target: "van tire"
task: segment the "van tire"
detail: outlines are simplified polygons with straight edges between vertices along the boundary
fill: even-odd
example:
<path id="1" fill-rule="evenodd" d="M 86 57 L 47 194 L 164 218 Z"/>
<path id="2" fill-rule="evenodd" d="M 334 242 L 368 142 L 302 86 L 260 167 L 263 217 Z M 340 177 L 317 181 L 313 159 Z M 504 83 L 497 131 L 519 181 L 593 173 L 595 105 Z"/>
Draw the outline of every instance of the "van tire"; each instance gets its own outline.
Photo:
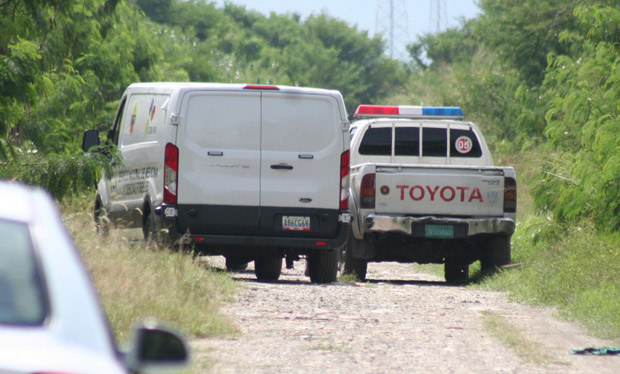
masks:
<path id="1" fill-rule="evenodd" d="M 225 259 L 225 265 L 227 270 L 230 271 L 242 271 L 247 269 L 248 265 L 248 261 L 243 258 L 236 256 L 226 256 Z"/>
<path id="2" fill-rule="evenodd" d="M 313 253 L 308 256 L 308 269 L 311 282 L 316 283 L 329 283 L 337 281 L 337 275 L 340 257 L 340 250 L 330 250 L 326 251 L 320 250 Z"/>
<path id="3" fill-rule="evenodd" d="M 345 249 L 345 257 L 343 275 L 352 275 L 356 277 L 359 281 L 366 281 L 367 269 L 368 263 L 366 259 L 356 258 L 353 255 L 353 245 L 364 245 L 363 240 L 359 240 L 355 238 L 351 233 Z"/>
<path id="4" fill-rule="evenodd" d="M 481 269 L 483 273 L 491 273 L 497 271 L 498 268 L 511 263 L 511 247 L 510 236 L 504 235 L 494 235 L 486 238 L 485 242 L 483 255 L 480 261 L 481 263 Z"/>
<path id="5" fill-rule="evenodd" d="M 255 274 L 258 280 L 263 281 L 277 281 L 279 278 L 281 273 L 283 258 L 279 256 L 264 256 L 258 257 L 254 260 Z"/>
<path id="6" fill-rule="evenodd" d="M 455 284 L 466 283 L 469 278 L 469 265 L 458 260 L 454 260 L 446 259 L 444 266 L 444 274 L 446 282 Z"/>

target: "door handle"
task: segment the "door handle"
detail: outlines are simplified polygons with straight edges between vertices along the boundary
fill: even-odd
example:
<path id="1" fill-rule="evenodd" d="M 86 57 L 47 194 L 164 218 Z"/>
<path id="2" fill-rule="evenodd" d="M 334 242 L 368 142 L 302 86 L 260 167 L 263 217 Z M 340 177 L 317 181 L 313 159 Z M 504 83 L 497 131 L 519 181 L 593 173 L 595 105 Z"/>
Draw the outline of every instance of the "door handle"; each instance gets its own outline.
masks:
<path id="1" fill-rule="evenodd" d="M 208 151 L 208 155 L 211 156 L 223 156 L 223 152 L 221 151 Z"/>
<path id="2" fill-rule="evenodd" d="M 271 169 L 278 170 L 292 170 L 293 168 L 293 166 L 287 164 L 281 163 L 282 164 L 277 164 L 271 165 Z"/>

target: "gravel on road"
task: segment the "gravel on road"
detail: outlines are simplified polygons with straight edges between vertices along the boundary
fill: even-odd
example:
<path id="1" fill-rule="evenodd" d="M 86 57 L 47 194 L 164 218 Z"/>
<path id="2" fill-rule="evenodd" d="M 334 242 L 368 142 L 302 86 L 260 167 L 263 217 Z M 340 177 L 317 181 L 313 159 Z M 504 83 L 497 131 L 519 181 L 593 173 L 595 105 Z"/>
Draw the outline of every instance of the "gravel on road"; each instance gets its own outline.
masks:
<path id="1" fill-rule="evenodd" d="M 615 345 L 619 343 L 592 338 L 575 326 L 555 318 L 553 309 L 534 308 L 509 301 L 503 293 L 474 289 L 446 284 L 442 278 L 416 272 L 411 264 L 385 263 L 369 263 L 368 281 L 355 283 L 312 284 L 304 274 L 303 260 L 294 264 L 296 269 L 283 269 L 279 282 L 268 283 L 256 281 L 251 262 L 248 270 L 230 275 L 242 284 L 234 302 L 224 305 L 222 312 L 235 323 L 241 332 L 233 337 L 201 339 L 192 342 L 195 356 L 207 355 L 212 365 L 210 373 L 305 373 L 320 374 L 343 373 L 359 374 L 370 373 L 503 373 L 620 374 L 620 356 L 580 356 L 570 354 L 573 348 Z M 484 317 L 490 313 L 500 316 L 523 334 L 531 350 L 540 351 L 543 361 L 532 360 L 503 344 L 484 327 Z M 214 267 L 224 268 L 223 258 L 211 257 L 206 260 Z"/>

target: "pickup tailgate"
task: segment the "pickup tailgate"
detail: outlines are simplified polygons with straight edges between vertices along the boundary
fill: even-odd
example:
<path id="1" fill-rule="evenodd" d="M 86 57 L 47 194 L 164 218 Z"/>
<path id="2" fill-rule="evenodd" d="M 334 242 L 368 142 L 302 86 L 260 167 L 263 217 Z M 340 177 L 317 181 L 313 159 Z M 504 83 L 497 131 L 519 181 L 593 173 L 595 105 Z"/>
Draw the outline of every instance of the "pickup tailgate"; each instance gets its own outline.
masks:
<path id="1" fill-rule="evenodd" d="M 434 215 L 465 217 L 503 216 L 504 180 L 504 172 L 502 168 L 490 167 L 451 167 L 434 166 L 430 167 L 418 166 L 386 166 L 376 165 L 376 213 L 394 213 L 412 215 Z"/>

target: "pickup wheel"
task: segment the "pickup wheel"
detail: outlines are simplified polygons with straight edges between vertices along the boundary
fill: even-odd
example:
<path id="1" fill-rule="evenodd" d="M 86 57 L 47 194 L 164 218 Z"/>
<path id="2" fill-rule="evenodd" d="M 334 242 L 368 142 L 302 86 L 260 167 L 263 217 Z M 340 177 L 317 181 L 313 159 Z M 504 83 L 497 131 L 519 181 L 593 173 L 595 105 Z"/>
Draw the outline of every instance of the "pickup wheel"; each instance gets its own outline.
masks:
<path id="1" fill-rule="evenodd" d="M 255 268 L 255 274 L 258 280 L 263 281 L 274 281 L 278 280 L 281 273 L 282 264 L 283 260 L 282 257 L 276 256 L 265 256 L 263 257 L 259 257 L 254 260 Z"/>
<path id="2" fill-rule="evenodd" d="M 446 282 L 451 283 L 466 283 L 469 277 L 469 265 L 458 262 L 460 261 L 446 259 L 444 266 L 444 273 Z"/>
<path id="3" fill-rule="evenodd" d="M 510 237 L 505 235 L 495 235 L 486 239 L 483 256 L 481 259 L 481 268 L 483 272 L 494 272 L 500 267 L 511 263 L 511 246 Z"/>
<path id="4" fill-rule="evenodd" d="M 366 244 L 363 240 L 359 240 L 354 237 L 352 233 L 350 233 L 348 242 L 345 249 L 345 255 L 344 268 L 343 275 L 348 275 L 349 274 L 355 276 L 358 280 L 362 281 L 366 281 L 367 270 L 367 266 L 368 262 L 364 259 L 356 258 L 353 255 L 353 246 L 362 246 Z"/>
<path id="5" fill-rule="evenodd" d="M 338 267 L 340 258 L 340 250 L 330 250 L 328 251 L 318 251 L 308 256 L 308 269 L 311 282 L 316 283 L 328 283 L 335 282 L 337 278 Z"/>

